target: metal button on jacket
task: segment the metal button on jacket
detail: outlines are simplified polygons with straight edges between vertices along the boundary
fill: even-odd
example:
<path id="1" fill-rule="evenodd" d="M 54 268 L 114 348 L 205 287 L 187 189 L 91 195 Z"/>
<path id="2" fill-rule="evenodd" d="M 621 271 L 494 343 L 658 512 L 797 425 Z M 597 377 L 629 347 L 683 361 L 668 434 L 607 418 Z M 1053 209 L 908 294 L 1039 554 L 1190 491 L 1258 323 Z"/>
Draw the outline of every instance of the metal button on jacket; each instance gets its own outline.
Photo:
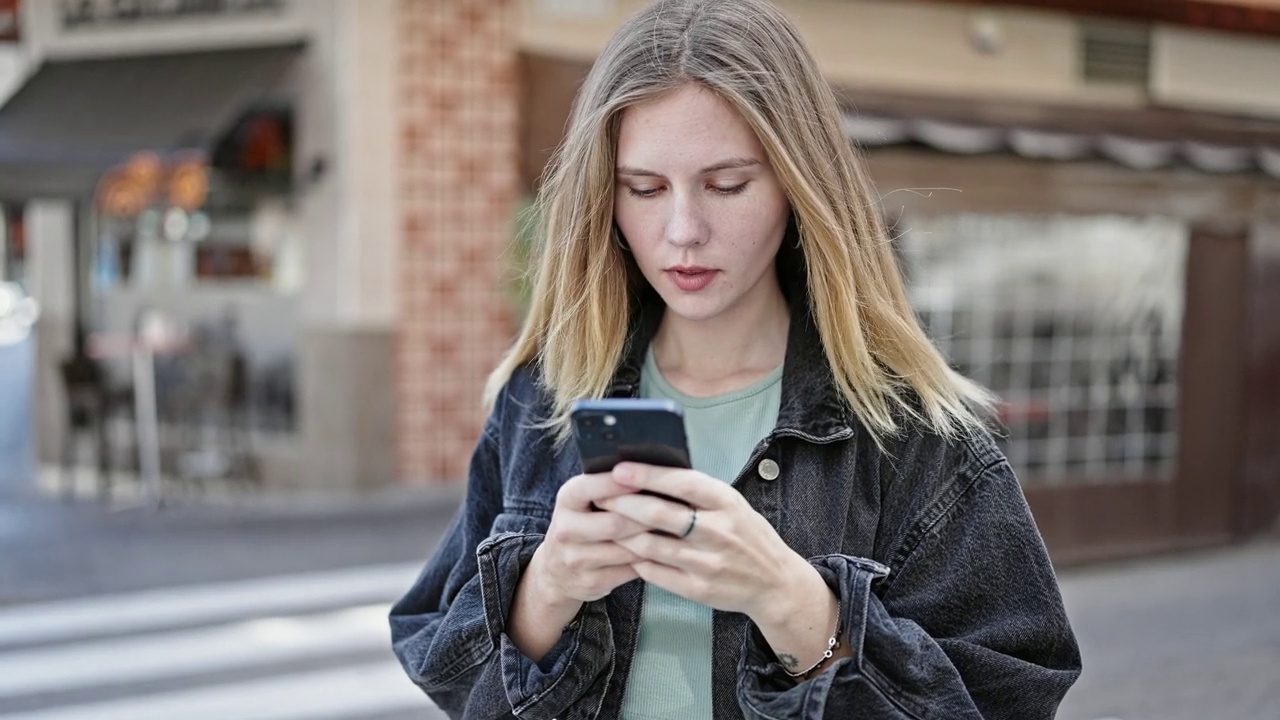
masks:
<path id="1" fill-rule="evenodd" d="M 760 461 L 757 468 L 759 476 L 766 481 L 774 481 L 780 476 L 780 469 L 778 463 L 772 459 L 767 458 Z"/>

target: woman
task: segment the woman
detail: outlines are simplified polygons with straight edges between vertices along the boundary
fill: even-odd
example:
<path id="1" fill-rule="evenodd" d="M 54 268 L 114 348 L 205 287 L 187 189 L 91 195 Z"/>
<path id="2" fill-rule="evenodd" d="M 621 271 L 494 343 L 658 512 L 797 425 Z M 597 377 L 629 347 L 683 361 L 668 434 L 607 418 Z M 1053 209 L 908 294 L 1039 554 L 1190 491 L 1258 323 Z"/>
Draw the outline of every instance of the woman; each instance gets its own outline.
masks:
<path id="1" fill-rule="evenodd" d="M 990 400 L 982 389 L 953 373 L 923 333 L 908 305 L 870 185 L 842 130 L 838 104 L 792 25 L 765 0 L 664 0 L 633 17 L 606 46 L 577 97 L 567 135 L 543 186 L 544 240 L 530 313 L 517 341 L 490 379 L 492 411 L 472 458 L 467 499 L 418 583 L 391 611 L 393 645 L 409 676 L 453 716 L 471 718 L 1050 718 L 1081 669 L 1079 655 L 1046 553 L 1013 473 L 977 417 Z M 569 436 L 568 408 L 576 398 L 671 397 L 684 406 L 694 470 L 622 464 L 609 473 L 584 476 Z"/>

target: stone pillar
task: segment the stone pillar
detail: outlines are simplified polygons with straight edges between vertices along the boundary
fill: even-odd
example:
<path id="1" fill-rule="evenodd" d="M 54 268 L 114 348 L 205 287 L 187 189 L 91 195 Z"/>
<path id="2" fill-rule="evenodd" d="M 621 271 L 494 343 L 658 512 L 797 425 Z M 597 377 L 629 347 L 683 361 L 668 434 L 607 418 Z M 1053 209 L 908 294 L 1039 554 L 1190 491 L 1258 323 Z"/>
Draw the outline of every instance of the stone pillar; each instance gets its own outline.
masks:
<path id="1" fill-rule="evenodd" d="M 316 27 L 304 61 L 293 79 L 299 99 L 298 163 L 300 172 L 299 217 L 303 265 L 302 311 L 297 383 L 300 445 L 294 461 L 267 470 L 269 482 L 279 486 L 373 488 L 395 484 L 399 479 L 395 450 L 395 386 L 392 358 L 398 314 L 396 272 L 398 249 L 396 136 L 397 0 L 316 0 L 308 4 Z"/>
<path id="2" fill-rule="evenodd" d="M 33 331 L 35 343 L 35 418 L 37 455 L 43 462 L 52 462 L 59 457 L 64 432 L 65 398 L 59 374 L 59 363 L 72 349 L 75 294 L 74 290 L 75 206 L 68 200 L 39 200 L 26 203 L 24 221 L 26 225 L 29 291 L 40 307 L 40 317 Z"/>

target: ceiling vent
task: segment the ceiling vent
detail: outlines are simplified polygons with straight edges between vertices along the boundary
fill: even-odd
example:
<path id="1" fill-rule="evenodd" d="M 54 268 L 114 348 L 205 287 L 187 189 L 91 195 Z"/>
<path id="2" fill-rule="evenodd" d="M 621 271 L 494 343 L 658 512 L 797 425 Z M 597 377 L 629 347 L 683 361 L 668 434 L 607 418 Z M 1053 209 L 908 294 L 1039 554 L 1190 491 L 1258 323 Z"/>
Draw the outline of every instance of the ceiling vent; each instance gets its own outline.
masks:
<path id="1" fill-rule="evenodd" d="M 1119 84 L 1146 88 L 1150 77 L 1151 53 L 1151 28 L 1149 24 L 1091 19 L 1079 20 L 1078 26 L 1082 63 L 1082 78 L 1086 84 Z"/>

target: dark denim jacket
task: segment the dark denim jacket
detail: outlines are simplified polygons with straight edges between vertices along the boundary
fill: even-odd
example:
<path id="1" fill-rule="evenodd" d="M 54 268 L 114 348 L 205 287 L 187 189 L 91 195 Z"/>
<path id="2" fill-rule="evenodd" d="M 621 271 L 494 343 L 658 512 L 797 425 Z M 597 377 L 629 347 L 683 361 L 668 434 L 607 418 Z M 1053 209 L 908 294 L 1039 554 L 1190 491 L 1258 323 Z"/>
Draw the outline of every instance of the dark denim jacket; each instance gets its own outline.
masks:
<path id="1" fill-rule="evenodd" d="M 716 611 L 713 622 L 713 703 L 715 720 L 803 718 L 950 720 L 973 719 L 1048 720 L 1080 672 L 1081 659 L 1046 551 L 1010 466 L 988 435 L 976 433 L 954 443 L 912 425 L 879 449 L 835 391 L 815 329 L 806 312 L 795 312 L 786 356 L 779 421 L 733 484 L 794 550 L 811 561 L 838 596 L 853 655 L 802 684 L 791 681 L 744 615 Z M 573 444 L 557 449 L 545 432 L 530 427 L 547 415 L 548 399 L 530 368 L 514 374 L 492 412 L 473 455 L 465 503 L 415 586 L 391 609 L 393 648 L 410 677 L 453 717 L 580 720 L 618 717 L 637 638 L 643 585 L 638 581 L 619 587 L 606 598 L 586 604 L 544 660 L 534 664 L 513 645 L 504 629 L 518 581 L 548 527 L 556 493 L 563 482 L 581 471 Z M 614 396 L 636 393 L 641 358 L 657 322 L 642 320 L 615 383 Z M 771 481 L 755 471 L 765 457 L 775 460 L 782 473 Z"/>

